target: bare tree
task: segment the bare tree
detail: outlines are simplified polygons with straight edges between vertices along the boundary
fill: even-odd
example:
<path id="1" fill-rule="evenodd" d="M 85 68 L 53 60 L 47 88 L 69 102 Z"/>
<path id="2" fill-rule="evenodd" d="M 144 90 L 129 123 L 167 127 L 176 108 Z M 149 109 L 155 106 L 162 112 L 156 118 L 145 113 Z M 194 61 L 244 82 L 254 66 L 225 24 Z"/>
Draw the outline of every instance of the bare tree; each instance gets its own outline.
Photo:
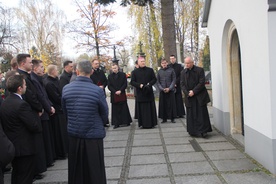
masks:
<path id="1" fill-rule="evenodd" d="M 17 41 L 17 37 L 14 24 L 15 19 L 14 10 L 10 8 L 7 8 L 3 6 L 0 3 L 0 53 L 2 53 L 14 50 L 17 51 L 17 47 L 16 45 Z"/>
<path id="2" fill-rule="evenodd" d="M 20 5 L 22 7 L 17 9 L 17 14 L 20 19 L 22 23 L 21 28 L 21 32 L 20 30 L 22 41 L 22 49 L 30 50 L 30 46 L 35 46 L 38 51 L 40 59 L 44 58 L 45 59 L 50 59 L 47 61 L 51 63 L 54 62 L 49 60 L 53 58 L 53 52 L 56 55 L 61 55 L 62 41 L 62 35 L 64 31 L 63 25 L 65 18 L 64 13 L 60 10 L 49 0 L 21 0 Z M 55 57 L 56 59 L 61 57 Z M 55 63 L 60 61 L 54 61 Z"/>
<path id="3" fill-rule="evenodd" d="M 78 10 L 77 10 L 80 14 L 80 18 L 73 21 L 68 24 L 68 28 L 70 33 L 74 33 L 73 38 L 77 43 L 77 48 L 87 48 L 88 51 L 91 51 L 92 49 L 96 49 L 96 55 L 100 58 L 100 47 L 104 48 L 110 46 L 110 41 L 111 37 L 109 37 L 109 33 L 114 29 L 111 23 L 109 21 L 114 17 L 115 13 L 112 9 L 108 9 L 102 5 L 98 4 L 95 0 L 87 0 L 83 1 L 79 0 L 75 0 L 75 4 L 77 5 Z"/>

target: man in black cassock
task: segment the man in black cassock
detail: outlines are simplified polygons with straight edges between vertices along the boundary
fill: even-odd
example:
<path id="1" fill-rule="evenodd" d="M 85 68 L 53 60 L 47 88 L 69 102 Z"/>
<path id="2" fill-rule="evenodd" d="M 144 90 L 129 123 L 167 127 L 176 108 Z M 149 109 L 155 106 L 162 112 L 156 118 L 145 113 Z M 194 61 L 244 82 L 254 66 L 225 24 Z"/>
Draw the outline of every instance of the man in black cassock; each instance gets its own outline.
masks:
<path id="1" fill-rule="evenodd" d="M 145 59 L 144 57 L 140 57 L 139 56 L 138 61 L 139 68 L 133 71 L 131 78 L 131 85 L 137 88 L 136 89 L 137 94 L 136 98 L 138 105 L 138 125 L 139 127 L 148 128 L 152 128 L 156 126 L 157 124 L 157 118 L 155 100 L 153 91 L 152 87 L 156 82 L 157 80 L 155 75 L 153 69 L 145 66 Z"/>
<path id="2" fill-rule="evenodd" d="M 164 121 L 160 122 L 163 123 L 167 122 L 167 119 L 171 119 L 171 123 L 175 123 L 174 118 L 176 117 L 176 113 L 175 92 L 175 84 L 176 78 L 174 70 L 172 68 L 168 67 L 168 61 L 167 63 L 166 59 L 163 59 L 162 58 L 161 63 L 162 68 L 158 71 L 157 78 L 157 85 L 160 91 L 159 102 L 159 108 L 158 117 L 162 119 Z"/>
<path id="3" fill-rule="evenodd" d="M 187 57 L 185 60 L 185 69 L 181 73 L 181 88 L 185 95 L 185 104 L 187 112 L 187 130 L 191 136 L 200 136 L 205 137 L 207 136 L 207 132 L 211 132 L 212 130 L 208 113 L 207 104 L 210 100 L 207 90 L 205 86 L 205 74 L 203 68 L 194 65 L 194 63 L 191 57 Z"/>
<path id="4" fill-rule="evenodd" d="M 46 161 L 47 167 L 50 167 L 54 165 L 54 160 L 55 156 L 53 135 L 52 128 L 52 127 L 49 120 L 50 120 L 49 115 L 53 115 L 55 112 L 54 106 L 53 108 L 52 103 L 49 99 L 47 93 L 43 84 L 43 80 L 42 76 L 44 75 L 44 68 L 43 64 L 41 60 L 33 59 L 32 61 L 33 65 L 33 69 L 30 75 L 31 75 L 31 79 L 36 89 L 37 93 L 37 98 L 42 105 L 44 111 L 40 117 L 42 126 L 42 133 L 44 142 L 46 157 Z"/>
<path id="5" fill-rule="evenodd" d="M 61 98 L 62 94 L 60 89 L 59 87 L 58 70 L 56 65 L 49 65 L 47 68 L 48 74 L 47 78 L 44 81 L 44 85 L 48 96 L 50 101 L 53 103 L 53 107 L 55 108 L 55 114 L 53 114 L 50 118 L 50 122 L 52 126 L 53 134 L 54 144 L 56 159 L 66 159 L 66 158 L 68 151 L 68 143 L 67 126 L 67 122 L 65 114 L 63 112 L 61 105 Z"/>
<path id="6" fill-rule="evenodd" d="M 182 93 L 180 83 L 180 78 L 181 72 L 183 69 L 182 65 L 176 62 L 176 59 L 174 55 L 172 55 L 171 54 L 170 59 L 171 64 L 169 64 L 169 67 L 173 68 L 176 75 L 175 90 L 176 88 L 175 94 L 175 98 L 177 114 L 177 117 L 182 118 L 184 117 L 185 113 L 185 111 L 182 97 Z"/>
<path id="7" fill-rule="evenodd" d="M 103 70 L 100 69 L 100 63 L 98 59 L 93 59 L 91 63 L 92 65 L 92 73 L 90 77 L 95 85 L 96 85 L 103 89 L 104 93 L 105 97 L 106 96 L 105 89 L 107 85 L 107 79 L 105 74 Z M 109 121 L 107 118 L 107 121 L 103 123 L 105 127 L 109 127 Z"/>
<path id="8" fill-rule="evenodd" d="M 127 86 L 127 81 L 126 74 L 122 72 L 119 72 L 119 68 L 117 63 L 113 63 L 112 68 L 113 73 L 111 73 L 108 77 L 108 88 L 111 92 L 111 96 L 110 101 L 112 105 L 111 122 L 112 125 L 114 125 L 114 129 L 119 127 L 121 125 L 125 125 L 129 126 L 132 121 L 128 106 L 127 101 L 125 90 Z"/>

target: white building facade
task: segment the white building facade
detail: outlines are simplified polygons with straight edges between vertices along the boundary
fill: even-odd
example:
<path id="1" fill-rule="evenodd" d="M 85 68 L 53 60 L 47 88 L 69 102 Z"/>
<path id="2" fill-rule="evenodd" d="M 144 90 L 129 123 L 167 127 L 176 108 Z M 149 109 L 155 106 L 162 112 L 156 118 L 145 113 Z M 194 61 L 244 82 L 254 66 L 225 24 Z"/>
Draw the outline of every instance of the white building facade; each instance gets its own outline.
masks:
<path id="1" fill-rule="evenodd" d="M 234 138 L 240 137 L 245 147 L 245 152 L 260 163 L 274 174 L 276 174 L 276 0 L 205 0 L 203 20 L 202 26 L 208 28 L 210 43 L 213 103 L 214 125 L 216 128 L 226 135 L 230 135 Z"/>

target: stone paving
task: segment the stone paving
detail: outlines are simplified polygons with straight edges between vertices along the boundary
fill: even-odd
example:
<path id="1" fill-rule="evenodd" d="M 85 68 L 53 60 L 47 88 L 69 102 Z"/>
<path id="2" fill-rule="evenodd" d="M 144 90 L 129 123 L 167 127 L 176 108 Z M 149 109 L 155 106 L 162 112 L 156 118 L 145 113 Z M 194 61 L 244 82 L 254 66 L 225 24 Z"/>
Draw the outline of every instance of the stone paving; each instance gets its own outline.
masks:
<path id="1" fill-rule="evenodd" d="M 230 138 L 223 135 L 214 129 L 212 133 L 209 133 L 207 138 L 198 138 L 192 137 L 186 132 L 185 119 L 177 119 L 175 124 L 169 122 L 160 124 L 160 119 L 158 125 L 153 129 L 139 129 L 137 123 L 135 119 L 131 126 L 114 129 L 111 127 L 107 128 L 107 135 L 104 141 L 105 160 L 107 179 L 107 184 L 204 184 L 268 184 L 276 184 L 276 178 L 268 173 L 262 166 L 245 154 L 243 152 L 243 147 Z M 48 183 L 55 184 L 60 184 L 67 183 L 67 160 L 55 161 L 55 166 L 48 169 L 43 179 L 33 182 L 36 184 L 44 184 Z M 128 102 L 131 113 L 134 112 L 134 100 L 130 99 Z M 5 174 L 5 183 L 10 183 L 10 174 Z M 212 121 L 212 109 L 209 107 L 210 116 Z"/>

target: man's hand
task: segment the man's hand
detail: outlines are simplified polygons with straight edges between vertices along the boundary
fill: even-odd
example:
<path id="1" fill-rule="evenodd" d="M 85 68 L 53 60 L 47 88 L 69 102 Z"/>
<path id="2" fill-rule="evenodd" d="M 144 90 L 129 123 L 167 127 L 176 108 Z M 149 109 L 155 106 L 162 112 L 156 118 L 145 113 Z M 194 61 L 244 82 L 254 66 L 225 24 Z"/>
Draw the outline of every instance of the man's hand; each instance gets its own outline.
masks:
<path id="1" fill-rule="evenodd" d="M 116 95 L 120 95 L 121 93 L 121 91 L 119 90 L 115 92 Z"/>
<path id="2" fill-rule="evenodd" d="M 50 115 L 53 115 L 55 112 L 55 108 L 53 107 L 51 107 Z"/>
<path id="3" fill-rule="evenodd" d="M 140 84 L 140 88 L 142 89 L 143 88 L 143 84 Z"/>
<path id="4" fill-rule="evenodd" d="M 190 97 L 194 96 L 194 92 L 191 90 L 190 89 L 188 96 Z"/>
<path id="5" fill-rule="evenodd" d="M 167 93 L 171 90 L 168 88 L 164 88 L 163 92 L 164 91 L 166 93 Z"/>

